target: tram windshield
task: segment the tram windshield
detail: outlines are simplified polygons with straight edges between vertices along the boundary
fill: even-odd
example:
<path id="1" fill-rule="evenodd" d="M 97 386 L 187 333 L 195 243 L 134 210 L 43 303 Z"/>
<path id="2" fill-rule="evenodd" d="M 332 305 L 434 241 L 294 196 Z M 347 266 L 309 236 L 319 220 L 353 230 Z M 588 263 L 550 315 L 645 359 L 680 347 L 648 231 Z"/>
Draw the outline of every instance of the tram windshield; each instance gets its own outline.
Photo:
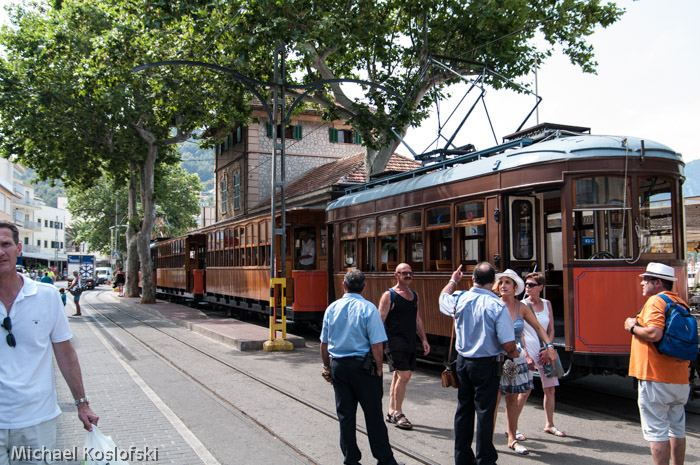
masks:
<path id="1" fill-rule="evenodd" d="M 631 252 L 630 247 L 632 234 L 629 186 L 622 177 L 604 177 L 600 176 L 581 178 L 574 181 L 574 208 L 572 213 L 574 229 L 574 259 L 614 259 L 631 258 Z"/>
<path id="2" fill-rule="evenodd" d="M 673 231 L 672 186 L 670 181 L 657 177 L 640 177 L 639 182 L 639 197 L 641 237 L 640 247 L 642 253 L 673 253 Z"/>

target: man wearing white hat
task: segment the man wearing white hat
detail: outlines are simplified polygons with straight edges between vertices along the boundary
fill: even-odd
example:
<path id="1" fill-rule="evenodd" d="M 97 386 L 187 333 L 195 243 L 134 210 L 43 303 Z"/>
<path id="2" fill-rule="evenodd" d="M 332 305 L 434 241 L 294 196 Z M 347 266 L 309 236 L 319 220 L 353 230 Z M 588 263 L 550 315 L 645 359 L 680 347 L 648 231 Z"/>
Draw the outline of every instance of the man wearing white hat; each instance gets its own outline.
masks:
<path id="1" fill-rule="evenodd" d="M 637 316 L 625 319 L 624 328 L 632 334 L 630 356 L 629 375 L 638 379 L 638 402 L 644 438 L 649 442 L 652 455 L 655 465 L 666 464 L 680 465 L 684 463 L 686 445 L 685 432 L 685 407 L 689 394 L 688 371 L 689 362 L 659 353 L 654 343 L 662 338 L 665 325 L 665 313 L 666 303 L 658 294 L 663 294 L 672 300 L 686 305 L 673 290 L 673 283 L 677 281 L 673 267 L 653 262 L 648 264 L 646 271 L 640 275 L 643 296 L 649 298 Z"/>

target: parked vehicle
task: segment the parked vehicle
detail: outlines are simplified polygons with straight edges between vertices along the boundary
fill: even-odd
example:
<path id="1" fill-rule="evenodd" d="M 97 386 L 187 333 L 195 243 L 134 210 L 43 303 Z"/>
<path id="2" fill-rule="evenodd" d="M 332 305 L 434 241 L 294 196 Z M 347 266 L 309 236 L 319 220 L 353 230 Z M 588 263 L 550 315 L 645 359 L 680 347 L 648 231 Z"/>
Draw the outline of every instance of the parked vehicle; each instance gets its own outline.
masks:
<path id="1" fill-rule="evenodd" d="M 84 280 L 88 289 L 94 289 L 97 283 L 95 271 L 95 255 L 74 254 L 70 254 L 67 256 L 68 262 L 68 286 L 72 285 L 73 275 L 73 271 L 78 271 L 80 278 Z"/>
<path id="2" fill-rule="evenodd" d="M 97 267 L 96 270 L 96 277 L 98 285 L 112 282 L 113 278 L 114 278 L 112 270 L 110 267 Z"/>

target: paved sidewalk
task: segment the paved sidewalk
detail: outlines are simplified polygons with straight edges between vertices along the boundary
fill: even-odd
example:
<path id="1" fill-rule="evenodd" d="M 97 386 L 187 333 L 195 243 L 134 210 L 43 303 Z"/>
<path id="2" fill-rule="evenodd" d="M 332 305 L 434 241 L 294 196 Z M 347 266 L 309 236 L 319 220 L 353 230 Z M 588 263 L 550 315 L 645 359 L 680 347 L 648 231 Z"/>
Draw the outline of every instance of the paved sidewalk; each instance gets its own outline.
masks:
<path id="1" fill-rule="evenodd" d="M 195 308 L 159 300 L 154 304 L 145 305 L 140 303 L 140 298 L 131 298 L 119 297 L 114 293 L 113 298 L 118 302 L 166 319 L 197 333 L 242 351 L 251 351 L 262 350 L 263 343 L 269 339 L 269 329 L 261 326 L 255 325 L 230 318 L 210 318 L 203 312 Z M 305 347 L 305 341 L 303 337 L 296 336 L 287 332 L 287 339 L 296 347 Z"/>
<path id="2" fill-rule="evenodd" d="M 132 445 L 136 451 L 151 452 L 143 461 L 131 460 L 129 464 L 144 463 L 191 465 L 204 463 L 148 395 L 148 386 L 138 385 L 138 375 L 132 376 L 133 371 L 119 358 L 109 344 L 104 343 L 104 336 L 89 315 L 81 317 L 69 317 L 73 337 L 72 341 L 80 360 L 86 392 L 91 401 L 91 406 L 100 417 L 99 424 L 101 432 L 111 437 L 120 449 L 129 449 Z M 83 446 L 87 434 L 78 418 L 71 393 L 56 367 L 56 381 L 59 405 L 64 413 L 58 418 L 58 431 L 57 446 L 59 450 L 78 448 L 78 460 L 59 462 L 72 465 L 82 464 Z M 75 311 L 70 302 L 66 307 L 66 313 L 70 315 Z"/>

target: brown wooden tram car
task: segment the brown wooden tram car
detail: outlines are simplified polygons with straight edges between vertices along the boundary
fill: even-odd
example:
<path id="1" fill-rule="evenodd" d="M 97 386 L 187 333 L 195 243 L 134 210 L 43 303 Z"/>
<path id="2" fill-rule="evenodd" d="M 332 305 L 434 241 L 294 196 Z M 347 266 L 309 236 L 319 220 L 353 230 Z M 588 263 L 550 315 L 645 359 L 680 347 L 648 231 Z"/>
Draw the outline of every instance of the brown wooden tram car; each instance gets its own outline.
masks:
<path id="1" fill-rule="evenodd" d="M 277 240 L 273 255 L 270 243 L 271 221 L 269 214 L 254 217 L 221 222 L 179 238 L 156 243 L 156 287 L 159 295 L 203 301 L 219 306 L 268 314 L 270 297 L 270 264 L 272 256 L 281 257 L 281 243 Z M 319 321 L 327 305 L 327 242 L 323 208 L 293 208 L 286 212 L 286 238 L 287 315 L 289 319 L 301 321 L 306 320 Z M 299 270 L 297 266 L 301 248 L 300 234 L 305 231 L 314 241 L 316 251 L 313 270 Z M 276 228 L 280 227 L 281 221 L 278 216 Z"/>
<path id="2" fill-rule="evenodd" d="M 676 290 L 685 298 L 687 290 L 682 201 L 683 165 L 680 155 L 664 145 L 641 139 L 583 134 L 560 137 L 541 124 L 539 137 L 522 138 L 525 134 L 514 134 L 510 141 L 492 149 L 422 168 L 408 175 L 395 176 L 394 182 L 371 183 L 330 203 L 326 214 L 333 254 L 331 258 L 332 300 L 342 293 L 341 281 L 345 270 L 356 266 L 367 273 L 365 297 L 377 304 L 383 291 L 395 284 L 393 270 L 398 262 L 408 262 L 414 269 L 413 286 L 420 296 L 419 311 L 431 338 L 449 338 L 452 320 L 438 312 L 438 294 L 456 267 L 461 264 L 466 277 L 478 261 L 489 261 L 499 270 L 511 268 L 524 275 L 532 271 L 544 271 L 547 281 L 544 297 L 552 301 L 554 307 L 556 342 L 570 377 L 593 372 L 626 373 L 631 335 L 622 329 L 624 319 L 635 314 L 643 304 L 638 276 L 652 260 L 673 266 L 679 279 Z M 462 282 L 465 289 L 471 285 L 470 277 Z"/>

